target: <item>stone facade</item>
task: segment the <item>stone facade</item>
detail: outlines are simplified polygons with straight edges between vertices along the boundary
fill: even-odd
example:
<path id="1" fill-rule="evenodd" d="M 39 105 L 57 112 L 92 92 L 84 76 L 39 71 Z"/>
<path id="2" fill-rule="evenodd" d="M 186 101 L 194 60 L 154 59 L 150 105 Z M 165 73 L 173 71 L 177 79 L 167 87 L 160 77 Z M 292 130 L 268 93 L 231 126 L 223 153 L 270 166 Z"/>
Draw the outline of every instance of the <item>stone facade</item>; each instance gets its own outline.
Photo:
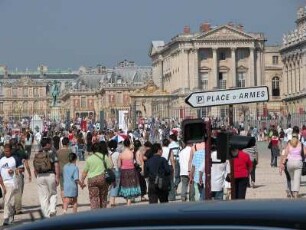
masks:
<path id="1" fill-rule="evenodd" d="M 283 82 L 282 87 L 283 93 L 286 109 L 290 114 L 305 114 L 306 98 L 306 82 L 305 78 L 306 72 L 306 13 L 306 7 L 300 7 L 297 12 L 296 28 L 291 32 L 283 36 L 283 42 L 280 51 L 283 64 Z"/>
<path id="2" fill-rule="evenodd" d="M 202 116 L 219 117 L 224 118 L 228 117 L 228 106 L 197 109 L 190 109 L 184 102 L 184 98 L 190 93 L 196 91 L 208 91 L 243 87 L 248 87 L 268 85 L 270 93 L 270 100 L 274 103 L 275 111 L 279 111 L 281 95 L 275 96 L 276 91 L 275 86 L 280 90 L 282 70 L 278 47 L 265 47 L 265 36 L 261 33 L 249 33 L 245 32 L 242 25 L 235 25 L 231 23 L 213 28 L 209 23 L 205 23 L 200 26 L 200 31 L 192 34 L 189 27 L 185 27 L 183 33 L 172 38 L 170 42 L 166 43 L 162 41 L 153 41 L 149 53 L 152 60 L 152 65 L 153 79 L 157 86 L 173 95 L 178 96 L 170 104 L 169 110 L 170 115 L 179 118 L 177 112 L 183 107 L 185 116 Z M 254 105 L 250 104 L 254 111 L 249 113 L 255 120 L 259 116 L 263 116 L 263 108 L 268 106 L 263 104 L 258 104 Z M 235 121 L 241 118 L 241 110 L 239 113 L 239 106 L 234 106 Z M 272 85 L 273 77 L 278 77 L 278 84 Z M 278 57 L 278 64 L 272 63 L 274 55 Z"/>
<path id="3" fill-rule="evenodd" d="M 41 65 L 34 71 L 25 70 L 27 71 L 9 71 L 8 67 L 3 64 L 0 68 L 0 115 L 4 120 L 13 119 L 19 119 L 28 117 L 32 117 L 36 114 L 42 117 L 49 117 L 51 112 L 51 100 L 52 102 L 50 91 L 52 83 L 56 79 L 59 83 L 61 92 L 72 85 L 74 80 L 76 80 L 78 76 L 71 71 L 55 70 L 50 70 L 45 66 Z"/>
<path id="4" fill-rule="evenodd" d="M 47 114 L 48 110 L 48 106 L 47 108 L 49 98 L 47 96 L 46 91 L 47 83 L 34 81 L 28 77 L 25 76 L 13 82 L 5 81 L 2 82 L 0 92 L 1 96 L 0 103 L 0 111 L 1 115 L 5 118 L 12 118 L 19 119 L 23 117 L 29 117 L 34 114 L 43 115 Z"/>
<path id="5" fill-rule="evenodd" d="M 86 117 L 92 120 L 103 122 L 112 126 L 118 122 L 119 111 L 129 111 L 129 118 L 131 109 L 131 100 L 130 95 L 133 91 L 142 87 L 151 79 L 151 67 L 138 66 L 133 62 L 125 60 L 113 68 L 107 68 L 101 65 L 94 67 L 81 67 L 75 72 L 67 70 L 51 70 L 42 64 L 34 71 L 10 71 L 6 65 L 0 66 L 0 116 L 6 120 L 14 118 L 16 120 L 27 117 L 32 117 L 36 114 L 46 118 L 68 120 L 76 118 L 77 116 Z M 60 89 L 59 99 L 56 108 L 56 115 L 54 107 L 52 111 L 51 87 L 54 80 L 58 82 Z"/>
<path id="6" fill-rule="evenodd" d="M 128 122 L 131 123 L 133 115 L 131 112 L 132 110 L 132 103 L 130 95 L 136 90 L 144 87 L 151 78 L 151 67 L 138 66 L 133 62 L 125 60 L 118 63 L 118 65 L 111 69 L 99 65 L 95 68 L 89 67 L 81 67 L 79 70 L 79 76 L 73 87 L 66 91 L 61 97 L 62 105 L 62 119 L 72 119 L 78 116 L 90 118 L 88 119 L 98 121 L 101 123 L 101 127 L 105 126 L 112 127 L 117 126 L 120 111 L 128 111 Z"/>

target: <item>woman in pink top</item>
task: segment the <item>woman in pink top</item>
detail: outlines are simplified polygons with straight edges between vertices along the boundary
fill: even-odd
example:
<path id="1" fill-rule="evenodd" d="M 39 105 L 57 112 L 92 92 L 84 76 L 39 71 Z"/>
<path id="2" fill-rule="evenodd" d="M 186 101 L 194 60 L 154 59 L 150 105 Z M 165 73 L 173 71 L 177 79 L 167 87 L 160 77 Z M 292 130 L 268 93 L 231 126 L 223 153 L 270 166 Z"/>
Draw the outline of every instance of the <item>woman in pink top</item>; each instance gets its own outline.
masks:
<path id="1" fill-rule="evenodd" d="M 303 162 L 302 164 L 302 148 L 304 148 L 304 153 L 306 153 L 305 148 L 299 140 L 298 136 L 299 130 L 299 129 L 296 125 L 293 129 L 292 139 L 288 142 L 288 144 L 285 150 L 285 156 L 284 156 L 282 161 L 281 170 L 284 170 L 286 164 L 291 180 L 291 188 L 292 194 L 294 198 L 298 198 L 298 196 L 300 188 L 301 176 Z"/>
<path id="2" fill-rule="evenodd" d="M 127 200 L 127 204 L 131 206 L 131 199 L 137 197 L 141 195 L 141 191 L 139 181 L 138 175 L 134 165 L 134 153 L 131 151 L 130 146 L 131 144 L 129 138 L 125 139 L 123 143 L 125 148 L 118 158 L 118 166 L 121 170 L 120 182 L 119 191 L 119 196 L 123 197 Z"/>

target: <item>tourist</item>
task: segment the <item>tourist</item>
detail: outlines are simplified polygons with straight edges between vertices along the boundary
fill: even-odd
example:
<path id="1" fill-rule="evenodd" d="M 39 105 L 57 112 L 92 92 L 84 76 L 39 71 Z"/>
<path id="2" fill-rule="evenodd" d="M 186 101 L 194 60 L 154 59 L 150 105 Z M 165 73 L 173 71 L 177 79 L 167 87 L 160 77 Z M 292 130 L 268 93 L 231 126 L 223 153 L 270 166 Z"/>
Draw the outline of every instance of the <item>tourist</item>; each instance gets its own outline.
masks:
<path id="1" fill-rule="evenodd" d="M 5 156 L 0 159 L 0 183 L 3 190 L 4 200 L 4 214 L 3 218 L 4 220 L 3 225 L 8 225 L 12 223 L 14 219 L 14 214 L 15 212 L 14 207 L 15 201 L 15 197 L 14 197 L 17 191 L 18 187 L 18 185 L 15 180 L 15 175 L 19 173 L 19 171 L 18 167 L 21 166 L 21 162 L 15 157 L 12 156 L 12 152 L 11 145 L 9 144 L 5 144 L 4 147 L 4 155 Z"/>
<path id="2" fill-rule="evenodd" d="M 211 152 L 211 158 L 212 162 L 211 173 L 211 195 L 212 199 L 217 200 L 223 200 L 224 193 L 224 189 L 226 189 L 225 184 L 226 175 L 230 173 L 230 165 L 228 159 L 226 162 L 222 163 L 217 157 L 217 152 L 216 145 L 212 143 Z M 203 181 L 205 177 L 202 175 L 205 174 L 205 159 L 200 167 L 200 172 L 199 177 L 200 181 L 200 185 L 204 185 L 205 181 Z M 228 192 L 225 194 L 229 193 L 229 191 L 225 191 Z"/>
<path id="3" fill-rule="evenodd" d="M 279 139 L 277 130 L 273 129 L 272 131 L 273 135 L 272 133 L 270 140 L 271 146 L 271 167 L 277 167 L 277 157 L 280 156 L 280 141 Z"/>
<path id="4" fill-rule="evenodd" d="M 248 153 L 253 164 L 252 170 L 250 174 L 250 177 L 251 181 L 250 186 L 253 188 L 255 188 L 255 179 L 256 167 L 258 163 L 258 154 L 256 142 L 255 136 L 254 138 L 252 138 L 249 144 L 250 147 L 243 150 L 244 152 Z M 251 136 L 248 132 L 248 135 L 246 136 Z"/>
<path id="5" fill-rule="evenodd" d="M 131 149 L 131 145 L 130 140 L 127 138 L 123 141 L 124 149 L 120 155 L 118 161 L 118 166 L 121 170 L 120 183 L 119 192 L 119 196 L 120 196 L 124 197 L 127 201 L 127 205 L 131 205 L 131 203 L 132 199 L 137 197 L 141 195 L 141 191 L 139 183 L 139 179 L 135 168 L 134 161 L 134 154 Z"/>
<path id="6" fill-rule="evenodd" d="M 88 185 L 90 205 L 91 209 L 106 208 L 107 206 L 107 197 L 109 185 L 105 180 L 104 173 L 106 169 L 104 166 L 105 164 L 107 168 L 113 168 L 111 160 L 108 156 L 108 151 L 106 142 L 99 142 L 101 143 L 96 143 L 92 145 L 93 154 L 89 156 L 86 160 L 85 166 L 82 173 L 81 184 L 85 184 L 84 181 L 88 176 Z"/>
<path id="7" fill-rule="evenodd" d="M 42 148 L 39 152 L 35 154 L 33 162 L 34 168 L 34 173 L 37 179 L 38 191 L 39 199 L 42 212 L 44 217 L 51 217 L 56 215 L 57 195 L 57 186 L 59 185 L 60 177 L 60 171 L 57 154 L 52 147 L 52 140 L 48 137 L 43 137 L 40 144 Z M 45 164 L 46 161 L 49 164 Z"/>
<path id="8" fill-rule="evenodd" d="M 248 153 L 246 153 L 242 150 L 235 149 L 231 149 L 230 151 L 232 156 L 234 159 L 234 168 L 235 188 L 235 197 L 232 197 L 232 199 L 245 199 L 246 193 L 247 188 L 249 183 L 249 176 L 252 170 L 252 162 Z"/>
<path id="9" fill-rule="evenodd" d="M 65 164 L 64 169 L 63 167 L 64 189 L 64 202 L 63 204 L 64 214 L 66 214 L 68 208 L 68 204 L 73 206 L 73 212 L 75 213 L 77 212 L 77 208 L 78 202 L 77 204 L 78 192 L 78 184 L 82 189 L 86 186 L 79 181 L 79 170 L 77 166 L 76 165 L 77 155 L 73 153 L 69 153 L 69 163 Z"/>
<path id="10" fill-rule="evenodd" d="M 64 137 L 62 140 L 62 146 L 58 152 L 57 155 L 58 155 L 58 159 L 60 170 L 60 182 L 59 180 L 61 193 L 62 202 L 64 203 L 64 199 L 63 192 L 64 188 L 63 179 L 63 169 L 66 163 L 67 164 L 69 161 L 69 155 L 71 152 L 71 150 L 69 148 L 69 139 L 68 137 Z"/>
<path id="11" fill-rule="evenodd" d="M 299 129 L 296 125 L 293 129 L 292 134 L 292 138 L 288 143 L 285 150 L 285 154 L 282 160 L 281 165 L 281 170 L 285 170 L 285 164 L 286 164 L 288 172 L 290 176 L 291 180 L 291 189 L 293 197 L 294 198 L 298 198 L 299 193 L 300 189 L 301 175 L 302 171 L 303 161 L 302 163 L 303 156 L 306 152 L 306 150 L 303 145 L 299 140 Z"/>
<path id="12" fill-rule="evenodd" d="M 118 145 L 116 140 L 111 140 L 108 142 L 109 152 L 109 156 L 111 160 L 113 165 L 113 169 L 116 179 L 116 181 L 115 182 L 111 184 L 109 195 L 110 196 L 109 205 L 111 207 L 115 207 L 116 203 L 115 200 L 118 196 L 120 181 L 120 170 L 118 166 L 118 159 L 120 154 L 118 150 L 117 152 L 117 147 Z"/>
<path id="13" fill-rule="evenodd" d="M 192 149 L 193 143 L 188 143 L 187 141 L 187 144 L 185 148 L 180 151 L 179 163 L 180 165 L 180 175 L 182 184 L 181 187 L 181 199 L 183 202 L 187 201 L 187 192 L 189 187 L 193 186 L 192 181 L 193 181 L 192 178 L 189 178 L 189 172 L 188 168 L 189 160 L 191 156 Z M 189 194 L 190 195 L 191 195 L 190 191 Z"/>
<path id="14" fill-rule="evenodd" d="M 166 159 L 162 157 L 161 158 L 162 152 L 162 146 L 158 143 L 154 143 L 152 147 L 153 156 L 149 159 L 145 167 L 145 177 L 148 177 L 149 184 L 148 189 L 149 203 L 151 204 L 160 202 L 161 203 L 169 202 L 168 201 L 168 195 L 171 184 L 170 183 L 170 168 Z M 165 181 L 157 181 L 157 177 L 162 178 L 160 179 Z M 158 184 L 160 183 L 161 185 Z"/>
<path id="15" fill-rule="evenodd" d="M 176 197 L 177 190 L 178 186 L 181 181 L 180 175 L 180 171 L 179 156 L 180 148 L 179 144 L 177 140 L 177 136 L 174 134 L 170 134 L 169 136 L 169 140 L 170 142 L 168 146 L 170 150 L 170 158 L 174 157 L 173 158 L 174 160 L 173 169 L 173 173 L 171 176 L 171 190 L 169 193 L 169 201 L 175 201 Z"/>

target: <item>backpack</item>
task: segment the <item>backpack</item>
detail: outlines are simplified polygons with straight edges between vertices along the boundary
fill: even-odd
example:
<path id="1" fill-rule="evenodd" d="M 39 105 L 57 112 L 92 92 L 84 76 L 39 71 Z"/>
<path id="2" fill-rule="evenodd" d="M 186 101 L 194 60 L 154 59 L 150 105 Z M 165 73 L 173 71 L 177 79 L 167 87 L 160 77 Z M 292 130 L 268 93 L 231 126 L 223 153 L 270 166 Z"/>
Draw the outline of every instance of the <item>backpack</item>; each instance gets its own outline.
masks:
<path id="1" fill-rule="evenodd" d="M 41 151 L 36 154 L 35 154 L 33 162 L 34 169 L 35 169 L 37 173 L 46 173 L 52 171 L 52 166 L 49 155 L 48 151 Z"/>

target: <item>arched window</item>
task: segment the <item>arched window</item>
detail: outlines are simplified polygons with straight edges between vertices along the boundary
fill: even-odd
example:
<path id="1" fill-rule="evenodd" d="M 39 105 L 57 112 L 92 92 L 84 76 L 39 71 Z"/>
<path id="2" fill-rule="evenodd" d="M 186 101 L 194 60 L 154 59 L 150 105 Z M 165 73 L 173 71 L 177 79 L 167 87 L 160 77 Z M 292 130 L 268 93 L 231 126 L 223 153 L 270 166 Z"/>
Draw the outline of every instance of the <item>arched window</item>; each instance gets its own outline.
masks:
<path id="1" fill-rule="evenodd" d="M 276 76 L 272 78 L 272 96 L 280 96 L 280 90 L 279 81 L 279 77 Z"/>

